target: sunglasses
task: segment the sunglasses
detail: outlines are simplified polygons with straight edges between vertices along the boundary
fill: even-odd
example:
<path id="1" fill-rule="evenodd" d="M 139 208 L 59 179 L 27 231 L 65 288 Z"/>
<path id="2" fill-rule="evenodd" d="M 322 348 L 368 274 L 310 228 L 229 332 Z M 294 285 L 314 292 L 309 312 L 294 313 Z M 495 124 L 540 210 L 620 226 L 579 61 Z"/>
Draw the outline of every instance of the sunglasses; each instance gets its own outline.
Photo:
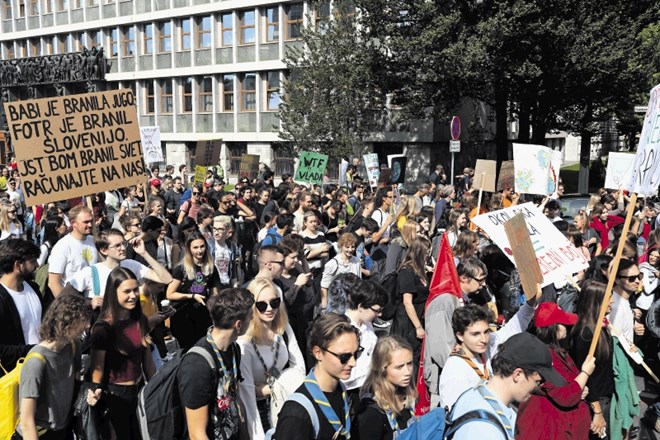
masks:
<path id="1" fill-rule="evenodd" d="M 322 350 L 327 352 L 331 354 L 337 358 L 340 362 L 343 365 L 347 364 L 351 357 L 355 358 L 356 362 L 359 357 L 360 357 L 364 350 L 364 348 L 363 347 L 359 347 L 357 351 L 353 353 L 344 353 L 338 354 L 331 351 L 325 348 L 322 348 Z"/>
<path id="2" fill-rule="evenodd" d="M 257 310 L 261 313 L 265 313 L 267 310 L 269 305 L 272 310 L 278 310 L 281 304 L 281 298 L 278 297 L 273 299 L 269 302 L 263 301 L 259 301 L 255 303 L 255 306 Z"/>
<path id="3" fill-rule="evenodd" d="M 642 280 L 644 276 L 644 273 L 641 273 L 641 272 L 636 275 L 628 276 L 618 276 L 618 278 L 623 279 L 625 279 L 632 283 L 638 280 Z"/>
<path id="4" fill-rule="evenodd" d="M 198 195 L 201 193 L 197 192 L 192 192 L 192 195 Z"/>

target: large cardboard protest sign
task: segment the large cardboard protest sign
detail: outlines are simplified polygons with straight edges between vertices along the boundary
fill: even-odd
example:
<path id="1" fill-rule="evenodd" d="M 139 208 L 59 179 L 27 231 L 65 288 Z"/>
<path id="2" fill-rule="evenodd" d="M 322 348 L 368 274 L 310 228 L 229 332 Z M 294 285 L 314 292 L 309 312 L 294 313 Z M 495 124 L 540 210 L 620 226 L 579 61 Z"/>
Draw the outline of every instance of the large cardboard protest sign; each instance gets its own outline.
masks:
<path id="1" fill-rule="evenodd" d="M 505 222 L 504 226 L 508 241 L 511 245 L 512 256 L 518 269 L 521 286 L 525 295 L 528 300 L 536 296 L 538 292 L 537 286 L 543 283 L 543 275 L 536 259 L 535 250 L 529 234 L 523 213 L 520 212 L 511 219 Z"/>
<path id="2" fill-rule="evenodd" d="M 27 205 L 34 205 L 72 198 L 134 185 L 145 181 L 145 168 L 134 95 L 131 90 L 123 89 L 113 91 L 4 103 L 9 130 L 16 155 L 24 193 Z"/>
<path id="3" fill-rule="evenodd" d="M 626 153 L 610 152 L 608 158 L 608 162 L 605 181 L 605 188 L 618 190 L 627 185 L 630 180 L 635 159 L 635 154 Z"/>
<path id="4" fill-rule="evenodd" d="M 563 283 L 567 274 L 572 274 L 588 267 L 588 263 L 581 251 L 577 249 L 567 239 L 532 202 L 525 204 L 503 209 L 478 216 L 472 219 L 475 224 L 486 232 L 490 237 L 504 252 L 514 264 L 512 247 L 507 237 L 504 224 L 518 213 L 523 213 L 537 260 L 543 276 L 542 287 L 556 281 Z"/>
<path id="5" fill-rule="evenodd" d="M 508 189 L 513 189 L 515 185 L 514 184 L 515 176 L 514 161 L 503 161 L 500 168 L 500 172 L 497 183 L 497 191 L 502 191 Z"/>
<path id="6" fill-rule="evenodd" d="M 473 188 L 489 192 L 496 192 L 496 176 L 497 162 L 493 160 L 489 160 L 477 159 L 473 181 Z"/>
<path id="7" fill-rule="evenodd" d="M 558 185 L 561 162 L 561 152 L 553 150 L 547 147 L 541 145 L 523 144 L 513 143 L 513 154 L 515 166 L 515 191 L 521 193 L 547 195 L 555 193 Z"/>
<path id="8" fill-rule="evenodd" d="M 160 129 L 157 125 L 152 127 L 140 127 L 140 133 L 145 163 L 149 164 L 152 163 L 163 162 L 163 157 L 162 153 Z"/>
<path id="9" fill-rule="evenodd" d="M 312 152 L 302 151 L 295 178 L 296 181 L 309 182 L 320 185 L 323 184 L 323 176 L 327 167 L 328 159 L 328 155 Z"/>
<path id="10" fill-rule="evenodd" d="M 255 155 L 247 154 L 242 156 L 241 157 L 239 176 L 242 178 L 245 177 L 251 180 L 257 179 L 259 172 L 259 163 L 260 155 Z"/>
<path id="11" fill-rule="evenodd" d="M 222 144 L 223 140 L 203 140 L 197 142 L 195 153 L 195 165 L 208 166 L 213 166 L 218 164 L 221 153 Z"/>
<path id="12" fill-rule="evenodd" d="M 660 85 L 658 85 L 651 90 L 649 102 L 643 125 L 642 131 L 634 163 L 630 180 L 627 187 L 630 191 L 641 194 L 646 196 L 650 196 L 656 193 L 660 184 Z"/>
<path id="13" fill-rule="evenodd" d="M 380 169 L 378 155 L 375 153 L 370 153 L 363 156 L 364 160 L 370 187 L 374 188 L 377 187 L 380 174 Z"/>

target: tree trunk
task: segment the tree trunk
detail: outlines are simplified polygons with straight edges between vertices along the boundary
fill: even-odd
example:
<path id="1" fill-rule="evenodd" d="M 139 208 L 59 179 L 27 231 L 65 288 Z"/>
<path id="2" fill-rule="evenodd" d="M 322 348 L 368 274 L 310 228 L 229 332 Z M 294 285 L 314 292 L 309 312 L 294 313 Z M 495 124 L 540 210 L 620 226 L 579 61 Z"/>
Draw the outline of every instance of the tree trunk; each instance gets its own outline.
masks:
<path id="1" fill-rule="evenodd" d="M 592 119 L 592 103 L 588 102 L 586 106 L 584 115 L 581 122 L 582 128 L 581 133 L 580 156 L 580 164 L 578 182 L 578 192 L 582 194 L 588 194 L 589 190 L 589 169 L 590 161 L 591 139 L 592 135 L 591 131 L 587 128 L 589 123 Z"/>
<path id="2" fill-rule="evenodd" d="M 530 108 L 528 103 L 524 101 L 520 103 L 520 108 L 518 117 L 519 121 L 518 142 L 521 143 L 530 143 Z"/>
<path id="3" fill-rule="evenodd" d="M 508 117 L 508 97 L 504 87 L 500 86 L 501 87 L 496 87 L 495 98 L 496 124 L 495 142 L 496 148 L 497 169 L 499 173 L 500 166 L 502 162 L 508 160 L 508 131 L 507 127 Z"/>

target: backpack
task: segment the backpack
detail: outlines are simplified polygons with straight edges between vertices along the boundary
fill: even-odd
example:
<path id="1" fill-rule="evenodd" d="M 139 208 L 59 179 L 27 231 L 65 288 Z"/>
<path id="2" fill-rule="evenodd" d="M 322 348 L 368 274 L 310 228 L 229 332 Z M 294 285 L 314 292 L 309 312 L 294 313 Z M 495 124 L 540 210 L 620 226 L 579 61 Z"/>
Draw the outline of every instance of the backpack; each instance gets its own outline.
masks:
<path id="1" fill-rule="evenodd" d="M 381 319 L 385 320 L 389 320 L 393 318 L 397 309 L 402 304 L 402 297 L 399 293 L 398 284 L 398 271 L 394 271 L 386 275 L 379 280 L 377 284 L 387 293 L 387 304 L 384 305 L 382 312 Z"/>
<path id="2" fill-rule="evenodd" d="M 5 375 L 0 379 L 0 414 L 3 414 L 0 418 L 0 439 L 10 439 L 19 423 L 19 388 L 21 371 L 25 361 L 31 358 L 37 358 L 45 364 L 46 360 L 42 354 L 33 351 L 23 358 L 19 359 L 14 369 L 8 372 L 0 365 L 0 367 L 5 371 Z"/>
<path id="3" fill-rule="evenodd" d="M 140 391 L 138 395 L 137 413 L 141 435 L 145 439 L 170 439 L 181 438 L 185 424 L 185 416 L 178 394 L 176 378 L 182 359 L 190 353 L 195 353 L 204 357 L 213 371 L 216 382 L 218 380 L 215 361 L 207 350 L 202 347 L 194 346 L 185 354 L 182 349 L 175 353 L 172 359 L 165 364 Z"/>
<path id="4" fill-rule="evenodd" d="M 318 438 L 320 427 L 318 416 L 314 407 L 313 403 L 304 394 L 296 392 L 290 395 L 286 400 L 295 402 L 301 405 L 305 409 L 307 413 L 310 418 L 315 434 L 314 438 Z M 265 440 L 273 440 L 275 433 L 275 426 L 274 426 L 265 433 Z"/>
<path id="5" fill-rule="evenodd" d="M 259 271 L 258 262 L 257 258 L 260 247 L 261 249 L 261 244 L 266 238 L 271 237 L 272 244 L 275 245 L 276 243 L 277 237 L 276 235 L 271 233 L 267 233 L 267 235 L 262 242 L 257 242 L 254 246 L 252 252 L 251 258 L 252 262 L 252 268 L 255 272 L 255 273 Z"/>

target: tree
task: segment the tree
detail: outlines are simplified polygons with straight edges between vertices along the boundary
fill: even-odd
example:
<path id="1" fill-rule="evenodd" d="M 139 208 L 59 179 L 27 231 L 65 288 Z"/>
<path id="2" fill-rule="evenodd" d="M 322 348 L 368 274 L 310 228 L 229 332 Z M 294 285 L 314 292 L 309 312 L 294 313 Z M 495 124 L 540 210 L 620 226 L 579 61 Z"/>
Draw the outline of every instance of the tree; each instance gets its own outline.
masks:
<path id="1" fill-rule="evenodd" d="M 378 115 L 384 106 L 381 90 L 376 83 L 377 60 L 375 44 L 361 39 L 359 19 L 352 1 L 334 0 L 331 14 L 327 2 L 313 1 L 312 5 L 317 12 L 307 18 L 310 24 L 302 32 L 302 45 L 290 48 L 284 61 L 289 71 L 289 77 L 284 86 L 284 97 L 279 114 L 282 124 L 281 138 L 292 143 L 295 149 L 312 150 L 347 158 L 364 152 L 364 139 L 381 126 Z"/>

